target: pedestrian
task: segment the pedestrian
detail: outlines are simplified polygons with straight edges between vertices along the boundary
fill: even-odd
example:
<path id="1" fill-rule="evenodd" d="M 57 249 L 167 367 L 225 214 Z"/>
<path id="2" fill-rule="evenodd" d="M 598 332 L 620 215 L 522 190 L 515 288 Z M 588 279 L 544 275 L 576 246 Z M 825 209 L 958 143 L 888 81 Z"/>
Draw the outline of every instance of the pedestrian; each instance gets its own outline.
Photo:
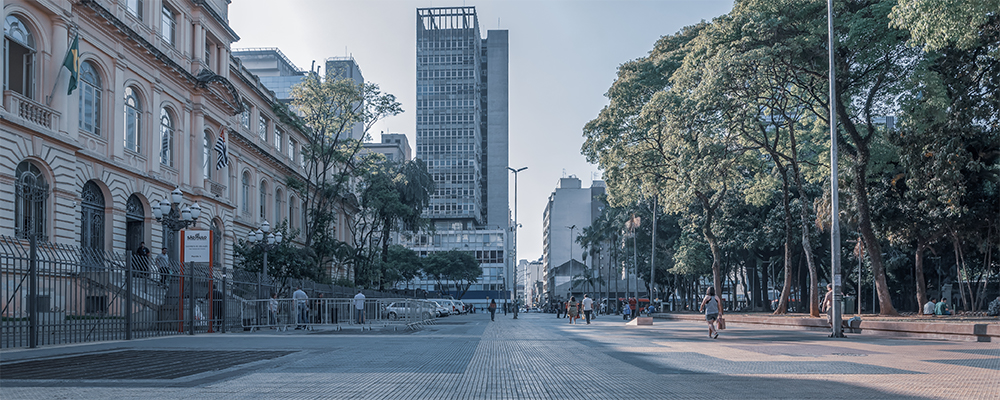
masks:
<path id="1" fill-rule="evenodd" d="M 145 247 L 144 242 L 140 242 L 134 253 L 133 261 L 133 268 L 138 271 L 137 275 L 149 277 L 150 267 L 150 253 L 149 248 Z"/>
<path id="2" fill-rule="evenodd" d="M 721 299 L 716 294 L 714 287 L 708 287 L 706 294 L 699 308 L 699 313 L 704 309 L 707 323 L 709 327 L 709 338 L 718 338 L 718 332 L 715 327 L 715 323 L 723 314 L 721 305 Z"/>
<path id="3" fill-rule="evenodd" d="M 271 326 L 271 329 L 275 329 L 274 327 L 278 322 L 278 309 L 279 303 L 277 299 L 278 294 L 275 291 L 271 296 L 268 307 L 269 314 L 268 319 L 268 325 Z"/>
<path id="4" fill-rule="evenodd" d="M 292 297 L 296 304 L 297 312 L 296 330 L 306 328 L 307 316 L 306 318 L 308 307 L 308 295 L 298 286 Z"/>
<path id="5" fill-rule="evenodd" d="M 354 297 L 354 302 L 356 317 L 355 319 L 357 324 L 364 324 L 364 314 L 365 296 L 360 288 L 358 292 Z"/>
<path id="6" fill-rule="evenodd" d="M 170 262 L 169 257 L 167 253 L 168 251 L 166 247 L 163 247 L 159 256 L 156 260 L 156 265 L 159 275 L 161 284 L 165 284 L 167 277 L 170 272 Z"/>
<path id="7" fill-rule="evenodd" d="M 209 319 L 212 324 L 217 328 L 220 328 L 224 320 L 223 293 L 218 289 L 217 285 L 213 282 L 213 289 L 210 294 L 206 294 L 206 300 L 210 300 L 212 313 Z"/>
<path id="8" fill-rule="evenodd" d="M 626 304 L 623 304 L 623 311 L 622 309 L 623 315 L 623 320 L 627 321 L 630 320 L 631 309 L 628 303 L 624 303 Z"/>
<path id="9" fill-rule="evenodd" d="M 586 324 L 590 324 L 591 318 L 593 311 L 593 299 L 589 298 L 589 294 L 585 294 L 582 302 L 583 310 L 585 317 Z"/>
<path id="10" fill-rule="evenodd" d="M 570 319 L 569 324 L 575 324 L 575 320 L 579 318 L 579 303 L 576 301 L 575 296 L 571 296 L 569 301 L 567 303 L 567 311 Z"/>
<path id="11" fill-rule="evenodd" d="M 937 315 L 951 315 L 952 313 L 951 309 L 947 302 L 947 298 L 942 297 L 940 301 L 936 304 L 935 313 Z"/>
<path id="12" fill-rule="evenodd" d="M 494 299 L 491 299 L 489 304 L 488 309 L 490 313 L 491 321 L 495 321 L 495 314 L 497 306 L 497 305 Z"/>
<path id="13" fill-rule="evenodd" d="M 935 309 L 936 303 L 934 298 L 930 298 L 928 302 L 923 305 L 923 314 L 928 315 L 934 315 L 935 313 Z"/>
<path id="14" fill-rule="evenodd" d="M 832 283 L 827 285 L 827 291 L 825 295 L 823 300 L 820 305 L 820 311 L 827 314 L 828 325 L 829 323 L 832 328 L 833 324 L 832 319 L 834 298 L 833 287 Z"/>
<path id="15" fill-rule="evenodd" d="M 632 313 L 634 313 L 636 317 L 638 317 L 639 311 L 639 309 L 637 305 L 637 301 L 635 297 L 629 298 L 628 303 L 628 304 Z"/>
<path id="16" fill-rule="evenodd" d="M 989 303 L 988 307 L 987 316 L 1000 316 L 1000 296 L 998 296 L 995 300 L 990 303 Z"/>

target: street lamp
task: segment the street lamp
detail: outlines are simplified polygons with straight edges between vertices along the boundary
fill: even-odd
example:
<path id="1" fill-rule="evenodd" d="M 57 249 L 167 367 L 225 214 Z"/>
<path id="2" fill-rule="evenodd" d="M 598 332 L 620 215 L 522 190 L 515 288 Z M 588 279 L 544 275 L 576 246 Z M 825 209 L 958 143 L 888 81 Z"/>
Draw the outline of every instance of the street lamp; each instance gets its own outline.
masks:
<path id="1" fill-rule="evenodd" d="M 283 238 L 282 232 L 270 233 L 270 224 L 265 220 L 257 230 L 249 232 L 248 238 L 248 242 L 252 245 L 256 246 L 263 251 L 263 260 L 262 271 L 264 280 L 268 279 L 267 261 L 268 263 L 268 252 L 278 246 L 282 242 Z"/>
<path id="2" fill-rule="evenodd" d="M 277 247 L 281 242 L 283 238 L 282 232 L 270 233 L 270 224 L 265 220 L 257 230 L 252 230 L 249 232 L 247 242 L 251 245 L 261 249 L 263 253 L 262 266 L 262 270 L 258 274 L 258 299 L 266 299 L 262 289 L 262 283 L 268 279 L 268 274 L 267 267 L 269 251 Z M 261 310 L 258 310 L 258 316 L 264 314 Z M 258 303 L 260 306 L 264 303 Z M 260 325 L 258 317 L 258 325 Z"/>
<path id="3" fill-rule="evenodd" d="M 169 199 L 165 198 L 161 201 L 154 200 L 152 207 L 152 211 L 155 219 L 166 227 L 173 233 L 180 231 L 195 223 L 200 216 L 202 209 L 196 202 L 190 206 L 181 208 L 183 197 L 183 192 L 178 188 L 171 192 Z"/>
<path id="4" fill-rule="evenodd" d="M 177 187 L 170 194 L 169 198 L 165 198 L 161 201 L 153 201 L 152 210 L 155 219 L 170 231 L 170 236 L 174 236 L 180 231 L 196 223 L 201 214 L 202 209 L 196 202 L 189 206 L 181 207 L 184 199 L 183 192 Z M 181 268 L 180 273 L 179 289 L 182 294 L 184 290 L 184 276 L 183 260 L 178 259 L 175 251 L 174 256 Z M 191 300 L 189 307 L 190 315 L 193 319 L 194 311 L 194 285 L 189 285 L 189 296 Z M 183 295 L 178 301 L 179 319 L 183 320 Z M 189 333 L 194 335 L 194 323 L 189 321 Z M 183 330 L 183 321 L 179 327 Z M 171 250 L 176 250 L 176 247 L 171 246 Z M 164 238 L 165 243 L 168 238 Z"/>
<path id="5" fill-rule="evenodd" d="M 515 180 L 514 229 L 514 256 L 512 264 L 513 264 L 514 280 L 513 290 L 514 304 L 515 305 L 513 319 L 517 319 L 518 313 L 517 288 L 517 281 L 518 283 L 517 274 L 517 230 L 519 226 L 517 218 L 517 202 L 518 180 L 518 173 L 527 169 L 527 167 L 516 169 L 509 167 L 507 169 L 515 174 Z"/>

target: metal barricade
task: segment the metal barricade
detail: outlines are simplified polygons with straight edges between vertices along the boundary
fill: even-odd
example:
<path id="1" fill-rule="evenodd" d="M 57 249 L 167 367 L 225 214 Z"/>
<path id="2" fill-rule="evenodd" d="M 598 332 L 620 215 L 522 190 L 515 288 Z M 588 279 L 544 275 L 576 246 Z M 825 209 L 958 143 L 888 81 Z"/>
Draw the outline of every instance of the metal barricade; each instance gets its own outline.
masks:
<path id="1" fill-rule="evenodd" d="M 430 301 L 418 299 L 388 298 L 365 299 L 361 310 L 357 309 L 357 304 L 354 298 L 314 298 L 302 300 L 282 298 L 280 299 L 244 300 L 241 308 L 243 327 L 250 330 L 271 329 L 283 330 L 292 329 L 336 329 L 343 325 L 351 326 L 356 325 L 370 326 L 409 325 L 426 322 L 437 317 L 436 309 Z"/>

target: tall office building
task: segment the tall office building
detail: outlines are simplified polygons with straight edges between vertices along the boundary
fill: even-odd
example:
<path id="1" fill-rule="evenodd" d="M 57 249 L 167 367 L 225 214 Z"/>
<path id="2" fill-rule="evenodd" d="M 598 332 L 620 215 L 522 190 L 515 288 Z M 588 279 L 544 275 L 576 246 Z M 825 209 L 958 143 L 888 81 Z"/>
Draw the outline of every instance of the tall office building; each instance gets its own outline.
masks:
<path id="1" fill-rule="evenodd" d="M 473 7 L 423 8 L 417 10 L 417 53 L 416 74 L 417 96 L 416 157 L 426 161 L 437 185 L 425 214 L 441 227 L 467 229 L 479 226 L 505 228 L 509 225 L 508 189 L 508 35 L 506 30 L 490 30 L 486 39 L 482 39 L 474 6 Z"/>
<path id="2" fill-rule="evenodd" d="M 459 250 L 473 252 L 483 269 L 483 276 L 465 293 L 455 293 L 440 287 L 432 279 L 417 279 L 413 284 L 420 288 L 444 292 L 468 303 L 485 306 L 488 298 L 504 300 L 510 298 L 514 281 L 508 198 L 508 38 L 507 30 L 492 30 L 482 39 L 475 7 L 417 8 L 416 58 L 417 113 L 416 130 L 416 157 L 426 162 L 437 186 L 423 215 L 434 223 L 434 233 L 400 237 L 398 242 L 425 255 L 436 251 Z"/>
<path id="3" fill-rule="evenodd" d="M 326 79 L 335 79 L 339 80 L 346 79 L 351 79 L 357 84 L 363 84 L 364 80 L 359 66 L 352 56 L 345 56 L 341 57 L 331 57 L 326 59 L 325 63 Z M 350 137 L 354 139 L 364 141 L 364 125 L 360 120 L 351 126 Z"/>

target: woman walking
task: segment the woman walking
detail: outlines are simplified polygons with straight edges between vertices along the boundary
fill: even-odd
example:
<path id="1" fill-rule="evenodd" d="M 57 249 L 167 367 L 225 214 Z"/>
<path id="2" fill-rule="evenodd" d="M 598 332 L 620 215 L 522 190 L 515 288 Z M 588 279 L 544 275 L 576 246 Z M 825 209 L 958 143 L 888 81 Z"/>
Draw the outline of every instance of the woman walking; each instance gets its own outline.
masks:
<path id="1" fill-rule="evenodd" d="M 707 323 L 709 327 L 709 338 L 718 338 L 718 332 L 715 327 L 716 320 L 722 315 L 721 299 L 716 295 L 714 287 L 708 287 L 706 294 L 699 308 L 699 311 L 704 310 Z"/>
<path id="2" fill-rule="evenodd" d="M 575 320 L 579 317 L 579 305 L 576 300 L 575 296 L 571 296 L 568 305 L 568 313 L 570 320 L 569 324 L 575 324 Z"/>
<path id="3" fill-rule="evenodd" d="M 489 304 L 488 309 L 490 313 L 491 321 L 495 321 L 495 314 L 497 306 L 495 299 L 491 299 L 490 303 Z"/>

